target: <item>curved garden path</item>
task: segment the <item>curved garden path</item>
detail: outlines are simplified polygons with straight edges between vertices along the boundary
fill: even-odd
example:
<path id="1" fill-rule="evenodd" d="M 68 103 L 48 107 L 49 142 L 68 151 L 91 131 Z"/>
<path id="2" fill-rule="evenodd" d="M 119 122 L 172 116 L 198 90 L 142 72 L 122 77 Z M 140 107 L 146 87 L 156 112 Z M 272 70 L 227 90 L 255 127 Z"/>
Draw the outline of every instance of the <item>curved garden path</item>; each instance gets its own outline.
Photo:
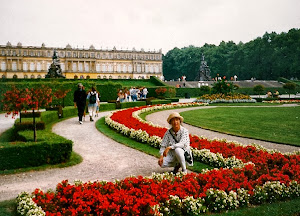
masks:
<path id="1" fill-rule="evenodd" d="M 157 164 L 157 158 L 148 155 L 115 142 L 98 131 L 95 126 L 95 122 L 86 121 L 83 125 L 78 125 L 77 117 L 65 120 L 53 126 L 53 131 L 58 134 L 74 141 L 73 149 L 83 157 L 83 162 L 77 165 L 71 167 L 50 169 L 42 171 L 34 171 L 23 173 L 7 175 L 0 175 L 0 201 L 11 199 L 15 198 L 21 191 L 33 192 L 37 187 L 45 191 L 49 189 L 55 189 L 56 185 L 63 180 L 67 179 L 72 183 L 76 180 L 80 180 L 84 182 L 99 180 L 113 181 L 117 179 L 122 179 L 131 175 L 138 175 L 149 176 L 153 172 L 161 172 L 170 171 L 171 169 L 162 169 Z M 246 139 L 238 137 L 234 137 L 193 127 L 188 125 L 183 125 L 188 128 L 191 134 L 195 134 L 202 135 L 211 139 L 215 137 L 221 138 L 225 138 L 229 140 L 235 140 L 241 143 L 252 143 L 250 142 L 260 143 L 257 141 L 245 141 Z M 155 123 L 168 127 L 166 120 L 170 112 L 174 112 L 176 110 L 167 110 L 147 115 L 147 119 Z M 4 114 L 0 114 L 0 133 L 9 128 L 13 125 L 13 121 L 4 117 Z M 274 148 L 280 146 L 282 152 L 297 150 L 298 148 L 279 144 L 269 143 L 269 147 Z M 193 108 L 177 109 L 178 113 L 190 109 L 203 109 L 211 107 L 194 107 Z M 96 120 L 108 114 L 110 112 L 101 112 Z"/>

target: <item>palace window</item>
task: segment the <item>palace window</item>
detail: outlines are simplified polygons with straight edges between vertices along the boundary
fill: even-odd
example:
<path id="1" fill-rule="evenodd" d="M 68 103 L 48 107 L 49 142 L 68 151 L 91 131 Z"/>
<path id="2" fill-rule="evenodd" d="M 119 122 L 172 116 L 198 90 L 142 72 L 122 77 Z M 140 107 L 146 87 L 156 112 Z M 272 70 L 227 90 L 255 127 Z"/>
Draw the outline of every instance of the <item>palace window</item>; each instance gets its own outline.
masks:
<path id="1" fill-rule="evenodd" d="M 41 70 L 41 63 L 39 62 L 37 62 L 37 71 L 40 72 Z"/>
<path id="2" fill-rule="evenodd" d="M 33 51 L 30 51 L 30 56 L 34 56 L 34 55 Z"/>
<path id="3" fill-rule="evenodd" d="M 34 71 L 35 66 L 33 62 L 31 62 L 30 65 L 30 71 Z"/>
<path id="4" fill-rule="evenodd" d="M 81 58 L 83 57 L 83 53 L 81 51 L 79 54 L 80 59 Z"/>
<path id="5" fill-rule="evenodd" d="M 139 63 L 137 66 L 137 71 L 138 73 L 141 72 L 141 65 Z"/>
<path id="6" fill-rule="evenodd" d="M 1 70 L 4 71 L 6 70 L 6 62 L 2 62 L 1 65 Z"/>
<path id="7" fill-rule="evenodd" d="M 108 71 L 106 69 L 106 65 L 104 64 L 102 64 L 102 71 L 104 72 Z"/>
<path id="8" fill-rule="evenodd" d="M 2 56 L 5 56 L 5 50 L 2 50 L 1 52 Z"/>
<path id="9" fill-rule="evenodd" d="M 64 73 L 65 69 L 65 63 L 61 63 L 61 69 Z"/>
<path id="10" fill-rule="evenodd" d="M 100 72 L 101 69 L 100 64 L 96 64 L 96 72 Z"/>
<path id="11" fill-rule="evenodd" d="M 79 63 L 79 71 L 82 72 L 83 70 L 83 63 Z"/>
<path id="12" fill-rule="evenodd" d="M 13 79 L 17 79 L 18 77 L 15 73 L 13 76 Z"/>
<path id="13" fill-rule="evenodd" d="M 72 70 L 73 72 L 77 72 L 77 67 L 76 63 L 73 63 L 72 66 Z"/>
<path id="14" fill-rule="evenodd" d="M 88 72 L 89 70 L 89 64 L 87 63 L 83 66 L 85 67 L 85 71 Z"/>
<path id="15" fill-rule="evenodd" d="M 89 57 L 88 53 L 85 53 L 85 58 L 88 58 Z"/>
<path id="16" fill-rule="evenodd" d="M 117 72 L 121 72 L 121 65 L 119 63 L 117 66 Z"/>
<path id="17" fill-rule="evenodd" d="M 98 74 L 97 79 L 101 79 L 101 76 L 99 75 Z"/>
<path id="18" fill-rule="evenodd" d="M 31 75 L 31 79 L 34 79 L 36 77 L 33 75 Z"/>
<path id="19" fill-rule="evenodd" d="M 48 58 L 49 57 L 51 57 L 51 54 L 49 50 L 47 53 Z"/>
<path id="20" fill-rule="evenodd" d="M 121 76 L 119 74 L 118 79 L 121 79 Z"/>
<path id="21" fill-rule="evenodd" d="M 17 71 L 17 63 L 16 62 L 12 62 L 12 69 L 13 71 Z"/>
<path id="22" fill-rule="evenodd" d="M 91 58 L 94 58 L 95 57 L 95 53 L 91 53 Z"/>
<path id="23" fill-rule="evenodd" d="M 76 52 L 73 52 L 73 57 L 75 58 L 77 56 Z"/>
<path id="24" fill-rule="evenodd" d="M 127 68 L 125 64 L 123 64 L 123 72 L 127 73 L 125 72 L 127 72 Z"/>
<path id="25" fill-rule="evenodd" d="M 97 58 L 100 58 L 100 53 L 97 53 Z"/>
<path id="26" fill-rule="evenodd" d="M 111 64 L 109 64 L 108 67 L 108 71 L 111 72 L 113 71 L 113 68 Z"/>
<path id="27" fill-rule="evenodd" d="M 23 62 L 23 71 L 27 71 L 28 70 L 28 66 L 27 62 Z"/>
<path id="28" fill-rule="evenodd" d="M 110 74 L 109 79 L 112 79 L 112 76 Z"/>
<path id="29" fill-rule="evenodd" d="M 28 75 L 24 75 L 24 79 L 28 79 Z"/>
<path id="30" fill-rule="evenodd" d="M 38 51 L 37 54 L 38 58 L 40 55 L 40 51 Z"/>
<path id="31" fill-rule="evenodd" d="M 42 78 L 41 75 L 38 75 L 37 78 L 40 79 Z"/>
<path id="32" fill-rule="evenodd" d="M 2 79 L 5 79 L 7 77 L 4 75 L 2 75 Z"/>
<path id="33" fill-rule="evenodd" d="M 69 57 L 71 57 L 71 52 L 68 52 L 67 55 Z"/>
<path id="34" fill-rule="evenodd" d="M 16 56 L 16 52 L 17 51 L 13 50 L 13 56 Z"/>
<path id="35" fill-rule="evenodd" d="M 146 63 L 145 68 L 145 73 L 148 73 L 149 71 L 149 67 Z"/>
<path id="36" fill-rule="evenodd" d="M 132 72 L 132 66 L 131 63 L 128 67 L 128 72 Z"/>
<path id="37" fill-rule="evenodd" d="M 23 54 L 25 56 L 27 56 L 27 51 L 24 51 Z"/>

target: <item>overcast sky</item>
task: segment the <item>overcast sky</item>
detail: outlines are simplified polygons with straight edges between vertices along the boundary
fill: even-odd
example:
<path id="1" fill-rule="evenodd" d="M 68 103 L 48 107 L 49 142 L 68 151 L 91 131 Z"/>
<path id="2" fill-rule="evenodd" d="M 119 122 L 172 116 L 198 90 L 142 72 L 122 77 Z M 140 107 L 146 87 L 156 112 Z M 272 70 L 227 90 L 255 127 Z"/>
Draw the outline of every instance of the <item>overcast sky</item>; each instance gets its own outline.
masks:
<path id="1" fill-rule="evenodd" d="M 300 28 L 300 0 L 104 0 L 0 0 L 0 45 L 5 45 L 9 41 L 15 46 L 19 41 L 25 46 L 41 46 L 42 42 L 48 47 L 64 47 L 68 44 L 75 48 L 88 48 L 92 44 L 98 49 L 114 48 L 131 50 L 134 46 L 139 51 L 142 47 L 145 51 L 162 49 L 163 54 L 175 47 L 181 48 L 191 45 L 202 47 L 205 43 L 218 45 L 222 41 L 247 42 L 261 36 L 266 32 L 274 31 L 277 33 L 286 32 L 292 28 Z"/>

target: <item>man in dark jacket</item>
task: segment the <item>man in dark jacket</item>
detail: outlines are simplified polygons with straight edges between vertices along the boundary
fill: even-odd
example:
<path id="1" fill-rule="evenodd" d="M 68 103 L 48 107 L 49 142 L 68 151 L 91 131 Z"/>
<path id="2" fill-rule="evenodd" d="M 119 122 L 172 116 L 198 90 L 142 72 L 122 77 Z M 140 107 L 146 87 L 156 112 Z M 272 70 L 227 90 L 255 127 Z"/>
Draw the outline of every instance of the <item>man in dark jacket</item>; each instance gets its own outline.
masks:
<path id="1" fill-rule="evenodd" d="M 78 89 L 74 92 L 74 103 L 75 109 L 77 106 L 78 111 L 79 123 L 82 124 L 82 119 L 84 112 L 86 104 L 86 100 L 87 96 L 86 91 L 85 91 L 83 86 L 80 82 L 78 85 Z"/>

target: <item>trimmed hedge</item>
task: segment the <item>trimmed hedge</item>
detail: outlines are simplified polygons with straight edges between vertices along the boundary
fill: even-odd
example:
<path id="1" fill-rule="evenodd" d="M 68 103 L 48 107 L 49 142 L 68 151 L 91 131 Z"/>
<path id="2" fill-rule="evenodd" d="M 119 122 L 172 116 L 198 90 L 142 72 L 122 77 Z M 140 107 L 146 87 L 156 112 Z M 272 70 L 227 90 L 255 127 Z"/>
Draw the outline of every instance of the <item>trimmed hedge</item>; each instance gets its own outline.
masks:
<path id="1" fill-rule="evenodd" d="M 136 101 L 132 102 L 122 102 L 120 103 L 120 107 L 121 109 L 133 107 L 140 106 L 144 106 L 146 105 L 146 101 Z"/>
<path id="2" fill-rule="evenodd" d="M 176 88 L 176 97 L 186 97 L 184 96 L 189 95 L 191 97 L 197 97 L 201 96 L 205 94 L 209 94 L 210 92 L 205 90 L 204 88 Z"/>
<path id="3" fill-rule="evenodd" d="M 151 100 L 151 105 L 160 104 L 170 104 L 171 102 L 171 100 Z"/>
<path id="4" fill-rule="evenodd" d="M 16 131 L 30 130 L 34 130 L 33 122 L 29 122 L 28 121 L 24 122 L 15 122 L 14 126 Z M 45 128 L 45 122 L 41 121 L 37 122 L 36 123 L 36 129 L 39 130 L 44 130 Z"/>
<path id="5" fill-rule="evenodd" d="M 70 158 L 72 151 L 72 141 L 64 138 L 48 131 L 42 130 L 37 130 L 37 142 L 33 142 L 33 131 L 26 130 L 24 131 L 18 131 L 18 133 L 15 129 L 16 137 L 18 137 L 18 141 L 10 142 L 0 142 L 0 170 L 4 170 L 21 168 L 44 165 L 45 164 L 53 164 L 62 163 L 66 161 Z M 47 124 L 52 122 L 58 120 L 58 115 L 57 111 L 47 111 L 41 113 L 41 120 Z M 77 109 L 73 107 L 66 107 L 63 109 L 64 117 L 69 117 L 77 115 Z M 20 124 L 28 124 L 32 126 L 32 122 L 27 120 Z M 37 126 L 39 123 L 37 121 Z"/>
<path id="6" fill-rule="evenodd" d="M 116 109 L 116 104 L 114 103 L 100 103 L 100 105 L 99 110 L 102 111 L 107 111 Z"/>
<path id="7" fill-rule="evenodd" d="M 33 113 L 31 112 L 22 112 L 20 114 L 22 119 L 23 118 L 32 118 L 33 117 Z M 41 112 L 35 112 L 35 117 L 41 117 Z"/>
<path id="8" fill-rule="evenodd" d="M 16 169 L 21 168 L 29 167 L 38 166 L 46 164 L 54 164 L 61 163 L 66 161 L 70 158 L 72 150 L 72 141 L 68 140 L 64 140 L 59 142 L 55 141 L 30 142 L 10 143 L 0 143 L 1 148 L 0 149 L 0 170 Z"/>

